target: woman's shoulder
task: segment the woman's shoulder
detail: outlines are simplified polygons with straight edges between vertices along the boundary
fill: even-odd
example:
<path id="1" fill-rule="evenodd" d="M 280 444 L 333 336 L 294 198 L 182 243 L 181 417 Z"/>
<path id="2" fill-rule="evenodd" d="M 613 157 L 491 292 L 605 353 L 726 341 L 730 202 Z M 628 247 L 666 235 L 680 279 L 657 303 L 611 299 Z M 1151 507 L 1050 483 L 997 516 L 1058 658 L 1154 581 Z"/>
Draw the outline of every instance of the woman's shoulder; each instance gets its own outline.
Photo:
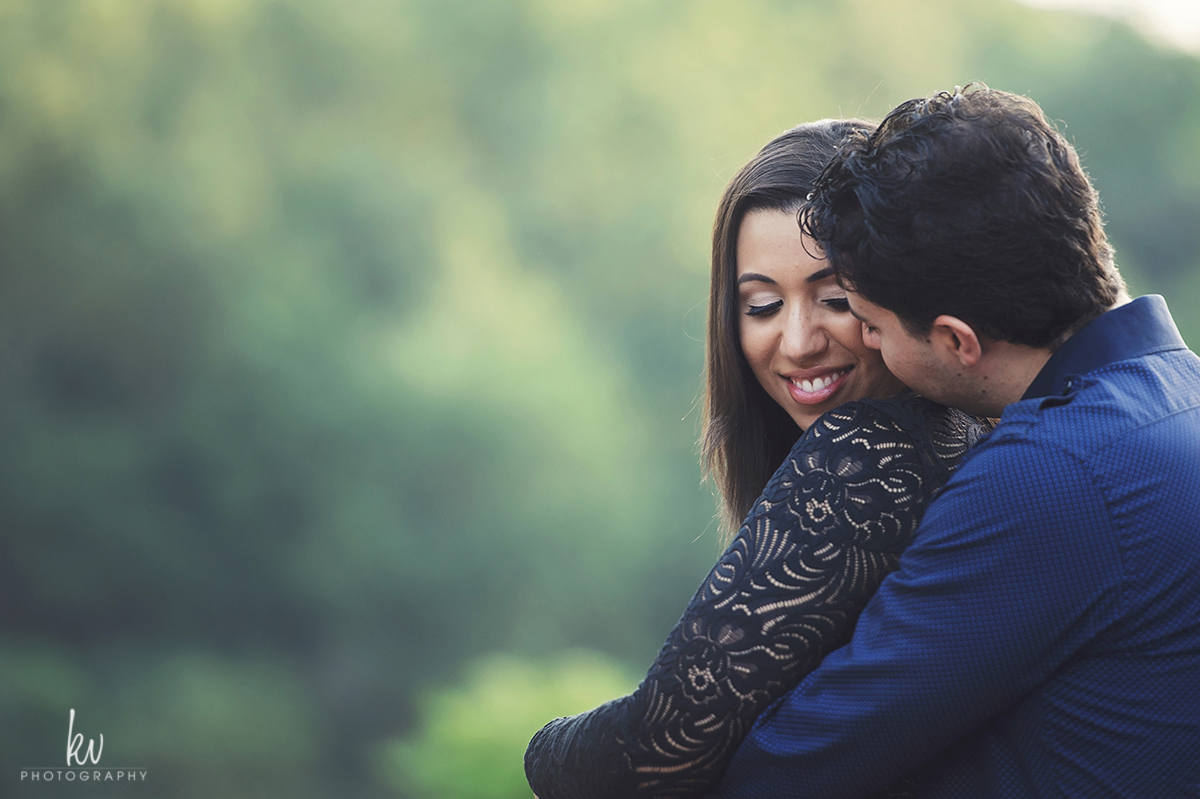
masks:
<path id="1" fill-rule="evenodd" d="M 910 442 L 945 462 L 955 463 L 987 432 L 986 422 L 956 409 L 942 405 L 911 391 L 886 399 L 864 399 L 846 403 L 825 413 L 810 429 L 811 435 L 844 440 L 857 437 L 867 446 L 888 440 Z"/>
<path id="2" fill-rule="evenodd" d="M 939 404 L 911 391 L 893 397 L 878 399 L 864 399 L 847 402 L 827 412 L 820 417 L 813 427 L 828 430 L 844 431 L 849 429 L 882 427 L 891 430 L 923 429 L 933 425 L 949 423 L 956 424 L 971 418 L 959 411 Z"/>

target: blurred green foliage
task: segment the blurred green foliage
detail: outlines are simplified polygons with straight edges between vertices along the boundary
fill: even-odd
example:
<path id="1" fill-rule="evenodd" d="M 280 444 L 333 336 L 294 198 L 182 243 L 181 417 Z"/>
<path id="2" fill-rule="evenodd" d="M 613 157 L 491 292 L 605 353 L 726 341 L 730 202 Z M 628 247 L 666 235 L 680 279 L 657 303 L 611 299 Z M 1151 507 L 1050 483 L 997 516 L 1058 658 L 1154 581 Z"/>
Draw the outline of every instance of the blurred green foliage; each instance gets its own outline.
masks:
<path id="1" fill-rule="evenodd" d="M 422 702 L 420 733 L 412 738 L 393 741 L 381 750 L 377 765 L 384 780 L 415 796 L 448 799 L 519 799 L 530 794 L 522 766 L 525 745 L 549 719 L 581 712 L 632 691 L 636 685 L 620 664 L 598 653 L 582 650 L 567 651 L 543 664 L 507 655 L 486 657 L 474 662 L 463 685 L 432 692 Z"/>
<path id="2" fill-rule="evenodd" d="M 558 710 L 523 678 L 493 676 L 526 661 L 473 661 L 499 651 L 532 661 L 581 645 L 644 668 L 717 551 L 712 495 L 700 483 L 695 451 L 710 217 L 725 181 L 766 140 L 794 123 L 827 116 L 880 115 L 902 99 L 974 80 L 1031 95 L 1064 124 L 1101 191 L 1121 266 L 1137 289 L 1166 292 L 1186 337 L 1199 342 L 1200 61 L 1147 44 L 1124 25 L 983 0 L 655 0 L 0 0 L 0 759 L 0 795 L 58 797 L 77 786 L 19 784 L 20 767 L 59 764 L 69 708 L 88 735 L 105 734 L 105 765 L 147 767 L 146 794 L 161 797 L 453 796 L 490 780 L 512 787 L 523 736 Z M 459 714 L 471 702 L 524 705 L 485 746 Z M 598 697 L 616 683 L 596 676 Z"/>

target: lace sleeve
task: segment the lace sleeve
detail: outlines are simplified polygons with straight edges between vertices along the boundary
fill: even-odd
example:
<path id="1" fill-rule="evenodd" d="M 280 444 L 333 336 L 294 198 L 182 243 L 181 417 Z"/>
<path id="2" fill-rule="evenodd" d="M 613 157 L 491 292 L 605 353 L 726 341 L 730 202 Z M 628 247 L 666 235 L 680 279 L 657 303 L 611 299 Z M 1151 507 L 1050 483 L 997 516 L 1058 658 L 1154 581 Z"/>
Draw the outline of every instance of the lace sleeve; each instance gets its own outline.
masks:
<path id="1" fill-rule="evenodd" d="M 823 415 L 798 442 L 769 483 L 737 535 L 693 597 L 637 692 L 576 716 L 554 720 L 535 736 L 525 755 L 526 776 L 539 799 L 603 799 L 619 797 L 683 797 L 703 794 L 716 783 L 758 714 L 815 668 L 825 654 L 848 640 L 859 611 L 898 560 L 934 490 L 942 484 L 965 449 L 968 426 L 947 410 L 915 398 L 906 405 L 899 401 L 850 403 Z"/>

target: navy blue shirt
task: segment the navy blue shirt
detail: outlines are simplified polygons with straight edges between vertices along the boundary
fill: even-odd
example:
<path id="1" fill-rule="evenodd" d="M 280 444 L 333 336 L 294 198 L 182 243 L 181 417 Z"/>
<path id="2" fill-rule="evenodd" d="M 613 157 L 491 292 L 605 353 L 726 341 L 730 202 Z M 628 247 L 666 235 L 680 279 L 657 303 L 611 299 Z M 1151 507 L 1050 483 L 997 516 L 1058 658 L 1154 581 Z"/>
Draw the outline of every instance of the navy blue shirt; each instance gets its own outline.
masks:
<path id="1" fill-rule="evenodd" d="M 994 432 L 973 450 L 926 513 L 912 544 L 863 611 L 850 643 L 828 655 L 817 669 L 764 713 L 738 750 L 714 795 L 723 799 L 892 795 L 923 797 L 1200 797 L 1200 360 L 1186 348 L 1161 297 L 1149 295 L 1106 313 L 1075 334 L 1048 361 L 1023 398 L 1008 407 Z"/>

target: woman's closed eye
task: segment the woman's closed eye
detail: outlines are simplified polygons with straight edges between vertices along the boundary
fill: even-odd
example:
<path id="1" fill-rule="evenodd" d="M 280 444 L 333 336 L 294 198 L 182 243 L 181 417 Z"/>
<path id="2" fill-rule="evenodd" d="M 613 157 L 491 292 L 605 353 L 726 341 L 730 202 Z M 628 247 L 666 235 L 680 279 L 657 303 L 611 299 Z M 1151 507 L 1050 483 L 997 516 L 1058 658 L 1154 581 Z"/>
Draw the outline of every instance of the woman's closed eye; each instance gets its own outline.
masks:
<path id="1" fill-rule="evenodd" d="M 846 297 L 834 297 L 823 300 L 824 304 L 836 311 L 841 312 L 849 312 L 850 308 L 849 303 Z"/>
<path id="2" fill-rule="evenodd" d="M 761 305 L 748 304 L 747 310 L 745 311 L 745 315 L 752 317 L 762 316 L 771 314 L 780 309 L 783 304 L 783 300 L 779 299 L 769 303 Z"/>

